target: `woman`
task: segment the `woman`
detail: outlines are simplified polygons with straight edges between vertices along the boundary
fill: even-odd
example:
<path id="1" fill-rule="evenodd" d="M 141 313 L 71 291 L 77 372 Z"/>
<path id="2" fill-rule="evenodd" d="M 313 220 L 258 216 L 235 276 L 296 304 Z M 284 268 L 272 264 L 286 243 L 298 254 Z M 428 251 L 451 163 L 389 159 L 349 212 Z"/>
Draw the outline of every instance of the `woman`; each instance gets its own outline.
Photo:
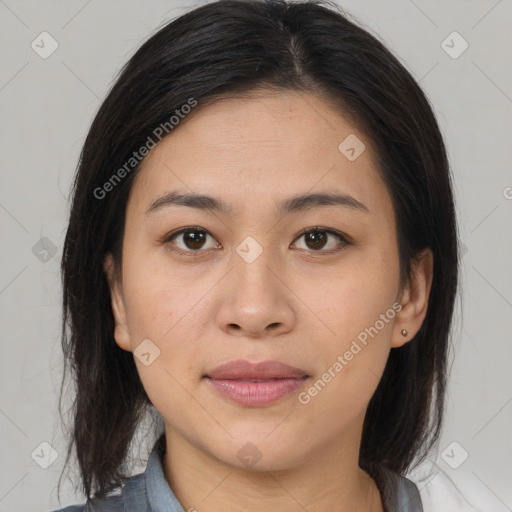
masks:
<path id="1" fill-rule="evenodd" d="M 380 512 L 424 510 L 419 487 L 403 475 L 424 459 L 437 441 L 442 424 L 448 341 L 458 277 L 457 236 L 449 169 L 443 140 L 428 100 L 410 74 L 379 41 L 326 2 L 220 0 L 194 10 L 169 23 L 145 43 L 128 62 L 96 116 L 85 143 L 73 190 L 74 196 L 62 261 L 64 296 L 63 349 L 76 385 L 73 428 L 67 460 L 75 448 L 87 503 L 63 510 L 189 511 L 336 510 Z M 162 424 L 144 472 L 130 477 L 127 462 L 141 422 L 152 415 Z"/>

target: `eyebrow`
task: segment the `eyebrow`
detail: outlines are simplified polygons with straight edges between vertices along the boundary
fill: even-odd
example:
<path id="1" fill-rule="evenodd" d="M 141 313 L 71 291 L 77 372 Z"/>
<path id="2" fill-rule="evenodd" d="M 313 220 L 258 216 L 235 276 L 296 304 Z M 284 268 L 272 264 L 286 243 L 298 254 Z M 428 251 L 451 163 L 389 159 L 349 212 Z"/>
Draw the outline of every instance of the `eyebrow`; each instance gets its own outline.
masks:
<path id="1" fill-rule="evenodd" d="M 369 213 L 368 207 L 350 195 L 334 192 L 327 193 L 318 193 L 298 195 L 287 199 L 278 205 L 277 210 L 278 215 L 285 215 L 296 212 L 302 212 L 320 206 L 341 206 L 367 213 Z M 219 198 L 201 194 L 182 194 L 175 192 L 170 192 L 154 201 L 146 211 L 146 216 L 167 206 L 183 206 L 222 213 L 228 215 L 232 215 L 234 211 L 231 205 Z"/>

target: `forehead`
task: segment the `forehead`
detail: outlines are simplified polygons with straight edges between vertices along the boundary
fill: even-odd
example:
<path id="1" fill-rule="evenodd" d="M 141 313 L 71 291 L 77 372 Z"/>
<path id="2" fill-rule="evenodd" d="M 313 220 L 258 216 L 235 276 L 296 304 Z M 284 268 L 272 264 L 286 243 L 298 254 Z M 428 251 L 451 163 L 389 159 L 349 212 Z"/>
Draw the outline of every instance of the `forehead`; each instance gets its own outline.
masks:
<path id="1" fill-rule="evenodd" d="M 286 91 L 275 92 L 258 91 L 248 98 L 226 98 L 204 105 L 199 104 L 178 126 L 153 149 L 143 161 L 134 184 L 130 200 L 142 208 L 158 194 L 178 189 L 183 192 L 222 194 L 231 202 L 259 201 L 274 195 L 288 196 L 309 191 L 337 189 L 355 196 L 366 196 L 366 201 L 375 202 L 383 195 L 383 184 L 376 166 L 376 159 L 367 136 L 345 118 L 339 109 L 310 93 Z M 347 158 L 355 152 L 346 152 L 355 147 L 357 159 Z"/>

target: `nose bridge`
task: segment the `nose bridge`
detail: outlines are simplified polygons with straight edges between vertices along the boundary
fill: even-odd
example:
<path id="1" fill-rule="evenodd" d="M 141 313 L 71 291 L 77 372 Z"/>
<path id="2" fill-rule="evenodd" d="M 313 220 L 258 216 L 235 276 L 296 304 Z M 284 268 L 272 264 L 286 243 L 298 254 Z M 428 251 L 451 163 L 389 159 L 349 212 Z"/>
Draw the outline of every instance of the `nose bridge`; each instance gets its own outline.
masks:
<path id="1" fill-rule="evenodd" d="M 294 318 L 294 312 L 285 287 L 277 275 L 280 264 L 274 257 L 274 251 L 265 248 L 252 237 L 247 237 L 236 247 L 236 251 L 233 255 L 232 264 L 228 285 L 219 313 L 218 320 L 221 328 L 225 330 L 237 330 L 241 335 L 246 334 L 255 335 L 260 334 L 269 329 L 282 331 L 290 328 Z"/>
<path id="2" fill-rule="evenodd" d="M 233 256 L 234 273 L 242 296 L 251 297 L 257 299 L 259 295 L 266 295 L 267 303 L 273 299 L 274 295 L 278 293 L 274 267 L 280 266 L 273 256 L 273 251 L 267 247 L 263 247 L 254 237 L 248 236 L 236 247 L 236 252 Z"/>

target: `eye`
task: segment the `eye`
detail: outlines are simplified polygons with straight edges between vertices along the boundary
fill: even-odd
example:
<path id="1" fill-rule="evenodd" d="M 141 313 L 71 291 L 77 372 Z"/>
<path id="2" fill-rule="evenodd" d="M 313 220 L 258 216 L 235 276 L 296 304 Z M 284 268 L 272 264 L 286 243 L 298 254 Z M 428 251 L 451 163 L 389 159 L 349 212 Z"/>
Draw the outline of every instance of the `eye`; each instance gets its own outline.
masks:
<path id="1" fill-rule="evenodd" d="M 336 231 L 329 229 L 316 226 L 303 231 L 296 240 L 304 237 L 304 243 L 303 247 L 297 247 L 300 249 L 304 249 L 316 252 L 328 252 L 326 253 L 336 252 L 343 249 L 349 243 L 346 237 L 342 234 Z M 336 242 L 332 240 L 338 239 L 337 245 Z"/>
<path id="2" fill-rule="evenodd" d="M 170 243 L 169 248 L 174 251 L 178 252 L 187 253 L 200 252 L 201 249 L 221 248 L 222 246 L 203 228 L 191 226 L 172 233 L 164 240 L 164 243 Z M 208 237 L 215 241 L 214 243 L 207 244 Z M 176 239 L 177 243 L 174 242 Z"/>
<path id="3" fill-rule="evenodd" d="M 190 226 L 174 232 L 167 236 L 163 241 L 171 251 L 186 255 L 192 256 L 196 253 L 201 252 L 205 252 L 209 249 L 221 249 L 222 245 L 205 229 L 197 226 Z M 302 247 L 295 244 L 294 248 L 305 249 L 311 252 L 333 253 L 341 250 L 350 243 L 345 235 L 333 230 L 316 226 L 303 231 L 295 240 L 299 240 L 304 237 L 304 243 Z M 208 238 L 211 238 L 210 244 L 208 245 Z"/>

